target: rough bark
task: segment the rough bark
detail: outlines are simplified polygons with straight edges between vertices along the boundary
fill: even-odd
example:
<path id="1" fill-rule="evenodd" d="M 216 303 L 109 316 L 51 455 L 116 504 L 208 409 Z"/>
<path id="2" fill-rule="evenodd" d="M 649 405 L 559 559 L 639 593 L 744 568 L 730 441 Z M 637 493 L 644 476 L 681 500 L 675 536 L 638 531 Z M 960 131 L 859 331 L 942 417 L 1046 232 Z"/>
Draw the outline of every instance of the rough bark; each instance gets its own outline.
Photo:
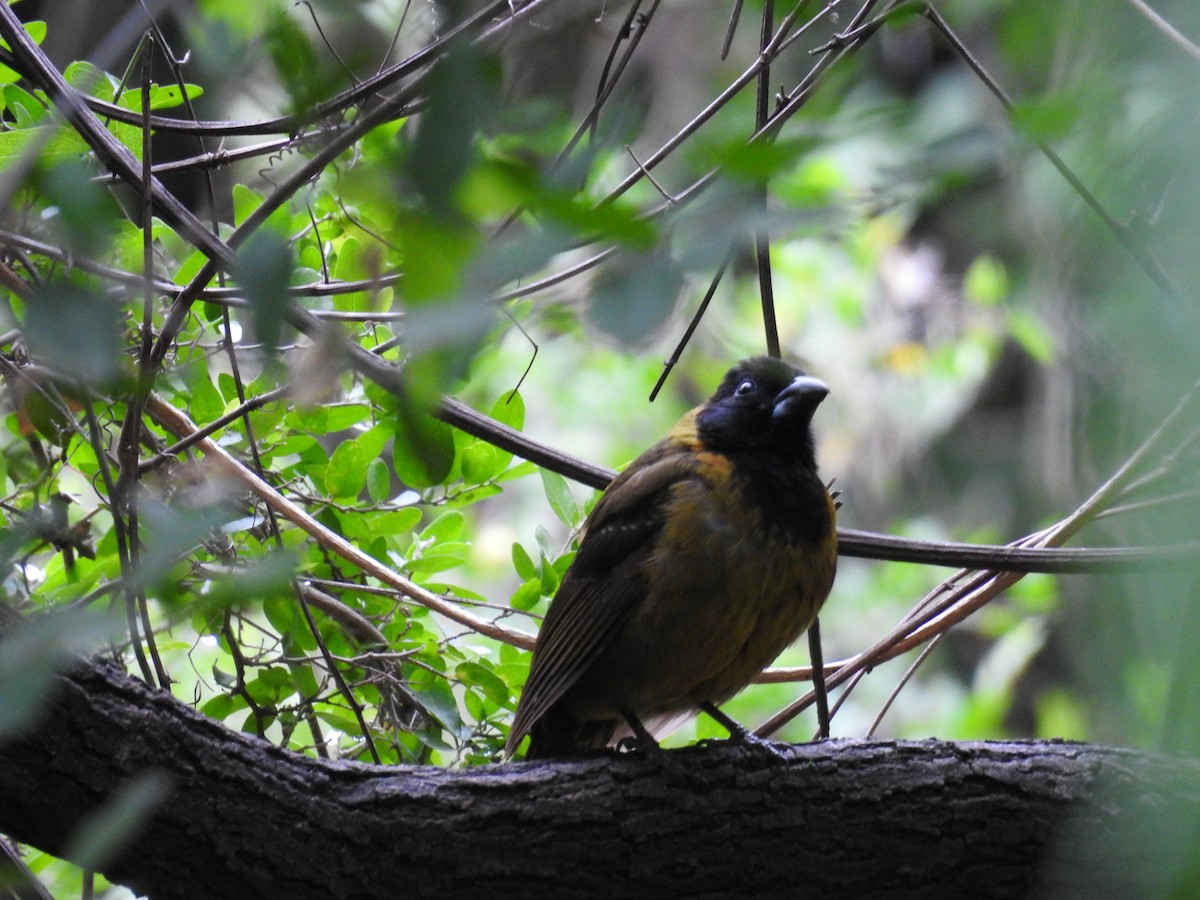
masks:
<path id="1" fill-rule="evenodd" d="M 190 897 L 463 897 L 552 895 L 558 897 L 1014 897 L 1041 890 L 1049 896 L 1144 896 L 1138 874 L 1147 848 L 1127 836 L 1127 823 L 1195 807 L 1200 795 L 1200 768 L 1195 763 L 1091 745 L 1029 742 L 987 743 L 836 741 L 786 748 L 782 758 L 758 748 L 712 746 L 652 755 L 605 756 L 574 762 L 501 765 L 465 771 L 370 766 L 310 759 L 227 729 L 104 664 L 90 663 L 60 677 L 54 699 L 34 729 L 0 747 L 0 831 L 53 853 L 64 853 L 78 824 L 123 786 L 152 772 L 165 776 L 169 794 L 120 853 L 100 866 L 107 876 L 157 900 Z"/>

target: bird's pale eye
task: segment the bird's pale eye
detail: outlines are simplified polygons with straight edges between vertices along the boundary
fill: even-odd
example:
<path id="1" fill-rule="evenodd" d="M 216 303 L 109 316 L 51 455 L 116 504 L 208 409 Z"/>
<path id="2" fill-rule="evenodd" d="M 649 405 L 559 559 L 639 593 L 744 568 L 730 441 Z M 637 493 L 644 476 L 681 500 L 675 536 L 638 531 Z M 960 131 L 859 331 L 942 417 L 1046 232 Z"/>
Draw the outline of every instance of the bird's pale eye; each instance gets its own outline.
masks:
<path id="1" fill-rule="evenodd" d="M 751 380 L 743 380 L 738 386 L 735 392 L 735 396 L 742 397 L 749 395 L 755 391 L 755 383 Z"/>

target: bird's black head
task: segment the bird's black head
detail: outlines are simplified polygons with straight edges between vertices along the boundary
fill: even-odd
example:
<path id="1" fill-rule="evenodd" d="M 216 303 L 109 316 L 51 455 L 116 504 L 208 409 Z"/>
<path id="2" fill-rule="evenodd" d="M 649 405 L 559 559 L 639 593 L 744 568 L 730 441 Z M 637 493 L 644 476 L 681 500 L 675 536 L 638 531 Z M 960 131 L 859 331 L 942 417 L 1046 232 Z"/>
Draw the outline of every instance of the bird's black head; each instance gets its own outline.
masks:
<path id="1" fill-rule="evenodd" d="M 799 459 L 812 470 L 816 469 L 811 423 L 813 412 L 830 391 L 823 382 L 778 359 L 760 356 L 744 360 L 728 371 L 716 391 L 696 416 L 697 433 L 706 446 L 716 451 L 733 451 L 745 449 L 761 449 L 777 451 L 786 456 Z"/>

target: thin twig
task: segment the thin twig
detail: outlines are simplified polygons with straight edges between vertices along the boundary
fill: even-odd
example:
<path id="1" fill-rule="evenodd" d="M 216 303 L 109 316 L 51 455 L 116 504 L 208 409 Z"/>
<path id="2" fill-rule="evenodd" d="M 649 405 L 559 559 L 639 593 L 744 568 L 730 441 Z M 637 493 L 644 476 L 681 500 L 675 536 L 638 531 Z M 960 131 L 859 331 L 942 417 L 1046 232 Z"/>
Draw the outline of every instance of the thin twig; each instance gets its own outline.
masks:
<path id="1" fill-rule="evenodd" d="M 1126 0 L 1173 43 L 1177 45 L 1196 61 L 1200 61 L 1200 46 L 1190 40 L 1142 0 Z"/>

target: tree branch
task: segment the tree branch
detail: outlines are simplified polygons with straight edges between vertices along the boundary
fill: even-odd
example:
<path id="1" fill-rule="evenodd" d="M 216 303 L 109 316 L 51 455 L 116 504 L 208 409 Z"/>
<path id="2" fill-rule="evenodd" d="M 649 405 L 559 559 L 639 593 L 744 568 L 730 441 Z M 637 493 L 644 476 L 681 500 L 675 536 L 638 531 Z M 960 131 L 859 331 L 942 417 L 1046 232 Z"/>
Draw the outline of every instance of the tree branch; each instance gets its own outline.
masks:
<path id="1" fill-rule="evenodd" d="M 83 663 L 57 679 L 55 696 L 35 729 L 0 747 L 0 831 L 54 854 L 70 854 L 79 827 L 118 793 L 128 796 L 147 784 L 166 787 L 119 854 L 97 861 L 105 876 L 158 900 L 201 896 L 276 897 L 465 897 L 551 893 L 559 897 L 798 896 L 828 897 L 1016 897 L 1039 887 L 1052 897 L 1069 885 L 1072 896 L 1137 896 L 1142 851 L 1125 828 L 1169 829 L 1168 813 L 1200 803 L 1200 764 L 1126 750 L 1056 742 L 833 741 L 785 748 L 783 755 L 725 745 L 689 748 L 655 756 L 609 755 L 573 762 L 499 765 L 456 772 L 423 767 L 379 767 L 311 759 L 224 727 L 105 664 Z"/>

